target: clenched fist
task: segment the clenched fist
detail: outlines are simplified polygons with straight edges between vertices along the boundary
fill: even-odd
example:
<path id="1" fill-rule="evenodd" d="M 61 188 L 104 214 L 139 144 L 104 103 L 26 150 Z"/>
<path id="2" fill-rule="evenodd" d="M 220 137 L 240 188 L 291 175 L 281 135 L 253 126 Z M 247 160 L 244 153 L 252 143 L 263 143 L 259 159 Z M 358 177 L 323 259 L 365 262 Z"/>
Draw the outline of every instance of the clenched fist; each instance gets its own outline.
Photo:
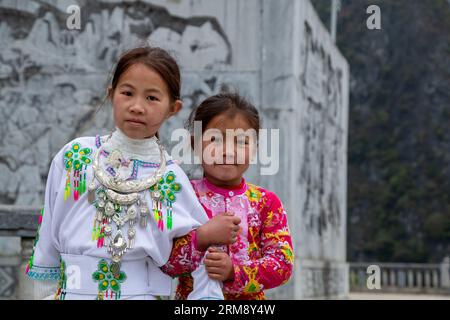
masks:
<path id="1" fill-rule="evenodd" d="M 206 223 L 197 229 L 197 245 L 198 249 L 202 251 L 206 250 L 209 246 L 214 245 L 232 244 L 237 240 L 237 236 L 240 229 L 239 225 L 242 220 L 238 217 L 234 216 L 234 214 L 229 212 L 219 214 L 211 219 Z"/>
<path id="2" fill-rule="evenodd" d="M 204 260 L 205 267 L 209 277 L 216 280 L 223 281 L 230 280 L 234 278 L 234 271 L 233 264 L 229 255 L 226 253 L 214 247 L 210 247 L 206 256 Z"/>

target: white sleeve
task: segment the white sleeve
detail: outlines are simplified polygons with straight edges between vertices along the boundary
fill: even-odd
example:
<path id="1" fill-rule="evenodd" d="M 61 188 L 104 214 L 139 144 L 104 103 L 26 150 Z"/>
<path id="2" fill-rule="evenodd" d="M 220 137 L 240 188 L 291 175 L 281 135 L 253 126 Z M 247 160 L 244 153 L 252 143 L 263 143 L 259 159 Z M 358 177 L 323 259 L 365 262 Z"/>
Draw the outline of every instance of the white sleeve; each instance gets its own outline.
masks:
<path id="1" fill-rule="evenodd" d="M 60 157 L 55 157 L 51 164 L 47 180 L 45 195 L 45 201 L 44 206 L 41 212 L 40 222 L 35 240 L 32 254 L 27 269 L 27 273 L 28 277 L 34 280 L 58 280 L 60 273 L 60 253 L 55 247 L 52 234 L 52 217 L 54 214 L 54 206 L 57 193 L 57 189 L 60 184 L 63 171 L 58 166 L 55 159 Z"/>
<path id="2" fill-rule="evenodd" d="M 203 262 L 203 258 L 197 269 L 191 273 L 193 280 L 193 291 L 188 295 L 187 300 L 224 300 L 222 289 L 223 285 L 221 281 L 210 279 L 206 270 Z"/>

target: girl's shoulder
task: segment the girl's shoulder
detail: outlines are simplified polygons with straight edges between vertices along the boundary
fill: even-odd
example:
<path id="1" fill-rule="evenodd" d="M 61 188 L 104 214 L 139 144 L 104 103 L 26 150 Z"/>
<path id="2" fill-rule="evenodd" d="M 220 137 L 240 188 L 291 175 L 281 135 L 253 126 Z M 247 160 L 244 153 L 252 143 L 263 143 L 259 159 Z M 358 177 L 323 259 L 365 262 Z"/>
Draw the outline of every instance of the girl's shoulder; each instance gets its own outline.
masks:
<path id="1" fill-rule="evenodd" d="M 79 152 L 83 149 L 88 148 L 94 150 L 92 149 L 97 149 L 99 146 L 96 140 L 100 140 L 100 136 L 84 136 L 82 137 L 78 137 L 68 142 L 60 149 L 58 153 L 61 153 L 66 151 L 72 148 L 74 152 Z"/>
<path id="2" fill-rule="evenodd" d="M 68 163 L 77 163 L 82 161 L 85 164 L 91 164 L 94 151 L 98 148 L 96 141 L 98 137 L 92 136 L 85 136 L 83 137 L 78 137 L 70 141 L 63 146 L 57 153 L 53 159 L 58 165 L 62 164 L 67 167 Z"/>
<path id="3" fill-rule="evenodd" d="M 190 183 L 188 176 L 179 164 L 178 161 L 172 159 L 168 159 L 170 160 L 166 161 L 166 166 L 164 175 L 163 180 L 166 181 L 172 181 L 178 183 L 180 183 L 185 186 L 191 186 Z"/>
<path id="4" fill-rule="evenodd" d="M 246 190 L 247 195 L 249 195 L 253 197 L 256 197 L 260 198 L 266 196 L 270 194 L 274 194 L 274 193 L 268 190 L 263 187 L 252 183 L 246 182 L 247 186 L 247 192 Z"/>
<path id="5" fill-rule="evenodd" d="M 263 207 L 269 207 L 273 205 L 274 204 L 281 204 L 281 202 L 279 198 L 274 192 L 267 189 L 261 186 L 247 182 L 247 189 L 245 193 L 250 202 L 254 202 L 261 205 L 261 209 Z"/>

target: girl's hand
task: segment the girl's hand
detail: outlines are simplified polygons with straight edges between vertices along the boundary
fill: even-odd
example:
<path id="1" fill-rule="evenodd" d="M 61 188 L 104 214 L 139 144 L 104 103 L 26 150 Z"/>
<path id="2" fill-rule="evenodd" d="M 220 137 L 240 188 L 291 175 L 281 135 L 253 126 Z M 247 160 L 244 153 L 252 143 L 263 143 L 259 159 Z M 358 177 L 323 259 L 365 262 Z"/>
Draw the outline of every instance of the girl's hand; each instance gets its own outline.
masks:
<path id="1" fill-rule="evenodd" d="M 232 244 L 237 240 L 237 236 L 240 229 L 239 225 L 241 221 L 240 217 L 235 217 L 233 213 L 228 212 L 226 213 L 222 213 L 216 216 L 211 219 L 206 223 L 198 228 L 196 233 L 197 241 L 197 248 L 201 251 L 206 250 L 209 246 L 214 245 Z"/>
<path id="2" fill-rule="evenodd" d="M 234 277 L 234 271 L 233 264 L 229 255 L 226 253 L 214 247 L 210 247 L 206 256 L 204 260 L 205 267 L 209 277 L 213 279 L 221 281 L 232 280 Z"/>

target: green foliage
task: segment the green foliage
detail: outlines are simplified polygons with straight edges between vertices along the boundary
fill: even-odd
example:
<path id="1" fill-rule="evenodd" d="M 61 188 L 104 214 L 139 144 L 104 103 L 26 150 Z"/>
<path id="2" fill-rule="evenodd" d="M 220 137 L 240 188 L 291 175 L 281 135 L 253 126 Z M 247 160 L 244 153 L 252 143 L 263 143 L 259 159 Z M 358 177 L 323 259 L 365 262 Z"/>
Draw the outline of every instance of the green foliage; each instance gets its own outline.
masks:
<path id="1" fill-rule="evenodd" d="M 352 83 L 350 97 L 348 163 L 348 261 L 439 262 L 450 252 L 450 133 L 448 129 L 450 117 L 450 3 L 445 0 L 422 1 L 418 0 L 373 1 L 369 0 L 343 0 L 338 19 L 337 45 L 350 64 Z M 367 18 L 366 8 L 372 4 L 378 4 L 381 9 L 382 30 L 369 30 L 364 26 Z M 311 0 L 324 23 L 328 28 L 330 0 Z"/>

